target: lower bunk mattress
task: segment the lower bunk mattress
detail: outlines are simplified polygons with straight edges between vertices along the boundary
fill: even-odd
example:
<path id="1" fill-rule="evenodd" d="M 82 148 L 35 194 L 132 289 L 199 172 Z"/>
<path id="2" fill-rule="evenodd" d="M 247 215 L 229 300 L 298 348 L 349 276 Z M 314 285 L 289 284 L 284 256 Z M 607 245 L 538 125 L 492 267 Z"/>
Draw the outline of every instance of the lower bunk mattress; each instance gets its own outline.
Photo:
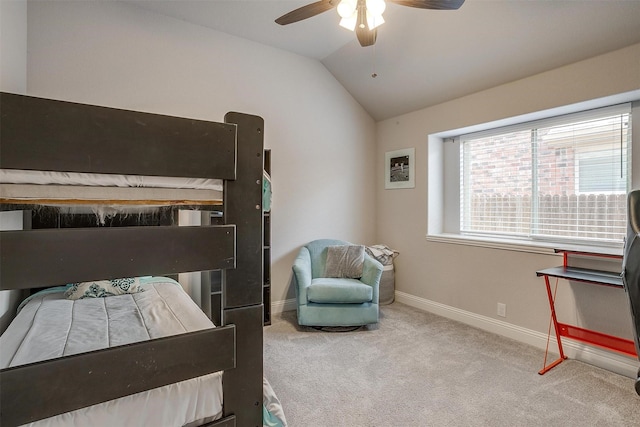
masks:
<path id="1" fill-rule="evenodd" d="M 138 278 L 132 283 L 115 283 L 115 287 L 102 286 L 100 281 L 88 286 L 51 288 L 33 295 L 23 302 L 16 317 L 0 339 L 0 369 L 89 351 L 215 327 L 208 318 L 175 281 L 167 278 Z M 152 426 L 181 426 L 200 423 L 221 417 L 223 408 L 222 373 L 218 372 L 91 406 L 35 422 L 30 426 Z M 77 299 L 80 293 L 99 294 L 94 296 L 109 296 Z"/>

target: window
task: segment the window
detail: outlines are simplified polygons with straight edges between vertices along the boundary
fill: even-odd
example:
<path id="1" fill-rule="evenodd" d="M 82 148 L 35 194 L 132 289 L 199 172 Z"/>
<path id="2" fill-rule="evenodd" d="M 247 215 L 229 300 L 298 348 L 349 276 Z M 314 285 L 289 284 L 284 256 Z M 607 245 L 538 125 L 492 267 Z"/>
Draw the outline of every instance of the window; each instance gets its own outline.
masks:
<path id="1" fill-rule="evenodd" d="M 631 185 L 631 104 L 615 106 L 463 135 L 456 138 L 459 144 L 460 190 L 459 196 L 460 218 L 460 234 L 512 239 L 600 245 L 619 245 L 626 234 L 626 195 Z"/>

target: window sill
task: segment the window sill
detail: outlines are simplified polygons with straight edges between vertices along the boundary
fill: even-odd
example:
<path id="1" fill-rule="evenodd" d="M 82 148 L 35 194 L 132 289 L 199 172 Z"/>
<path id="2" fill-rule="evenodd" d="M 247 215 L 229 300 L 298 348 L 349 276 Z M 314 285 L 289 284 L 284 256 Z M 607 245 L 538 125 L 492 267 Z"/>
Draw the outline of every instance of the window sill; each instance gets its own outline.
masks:
<path id="1" fill-rule="evenodd" d="M 439 234 L 426 234 L 426 241 L 443 243 L 464 245 L 503 250 L 542 254 L 555 254 L 554 249 L 559 249 L 610 255 L 623 255 L 623 248 L 619 247 L 609 247 L 569 244 L 546 242 L 491 238 L 456 234 L 450 233 L 443 233 Z"/>

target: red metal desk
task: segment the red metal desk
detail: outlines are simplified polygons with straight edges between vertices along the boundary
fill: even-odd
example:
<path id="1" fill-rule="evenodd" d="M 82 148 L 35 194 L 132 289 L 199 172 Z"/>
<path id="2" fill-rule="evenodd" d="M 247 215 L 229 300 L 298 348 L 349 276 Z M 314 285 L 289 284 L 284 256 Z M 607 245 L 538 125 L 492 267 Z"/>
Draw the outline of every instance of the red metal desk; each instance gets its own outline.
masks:
<path id="1" fill-rule="evenodd" d="M 589 344 L 618 352 L 625 355 L 637 357 L 634 342 L 626 339 L 558 322 L 555 309 L 555 297 L 551 290 L 550 277 L 566 280 L 613 287 L 623 289 L 622 277 L 619 273 L 573 267 L 568 265 L 568 255 L 574 255 L 613 258 L 621 259 L 623 256 L 574 251 L 556 250 L 556 253 L 563 253 L 563 265 L 537 271 L 535 275 L 544 277 L 551 313 L 551 319 L 554 327 L 560 358 L 546 365 L 547 352 L 545 352 L 545 360 L 543 368 L 538 373 L 542 375 L 566 359 L 562 345 L 561 336 Z"/>

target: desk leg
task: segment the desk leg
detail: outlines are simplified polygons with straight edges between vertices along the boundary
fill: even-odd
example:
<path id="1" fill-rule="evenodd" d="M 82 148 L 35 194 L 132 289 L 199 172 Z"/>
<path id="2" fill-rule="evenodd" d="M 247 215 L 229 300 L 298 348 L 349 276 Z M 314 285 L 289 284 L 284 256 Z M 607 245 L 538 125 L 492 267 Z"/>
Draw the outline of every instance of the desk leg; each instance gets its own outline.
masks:
<path id="1" fill-rule="evenodd" d="M 545 360 L 544 364 L 543 369 L 538 372 L 541 376 L 544 374 L 567 358 L 564 353 L 561 341 L 560 329 L 558 325 L 555 309 L 555 304 L 554 297 L 552 293 L 548 276 L 544 276 L 547 293 L 550 306 L 551 314 L 551 318 L 554 326 L 555 332 L 559 353 L 559 358 L 553 362 L 548 365 L 546 363 L 546 359 L 548 348 L 545 352 Z"/>

